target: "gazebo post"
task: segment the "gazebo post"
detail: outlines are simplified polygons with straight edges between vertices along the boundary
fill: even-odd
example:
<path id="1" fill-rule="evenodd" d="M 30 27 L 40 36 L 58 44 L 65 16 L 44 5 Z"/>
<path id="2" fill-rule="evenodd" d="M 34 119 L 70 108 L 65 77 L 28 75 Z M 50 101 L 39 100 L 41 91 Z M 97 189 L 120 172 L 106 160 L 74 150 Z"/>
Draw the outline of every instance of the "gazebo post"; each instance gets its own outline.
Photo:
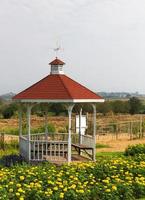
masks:
<path id="1" fill-rule="evenodd" d="M 22 110 L 20 106 L 19 107 L 19 139 L 20 141 L 20 137 L 22 136 Z"/>
<path id="2" fill-rule="evenodd" d="M 96 105 L 94 104 L 92 104 L 93 110 L 93 139 L 94 143 L 93 150 L 93 161 L 96 161 Z"/>
<path id="3" fill-rule="evenodd" d="M 46 107 L 45 112 L 45 135 L 47 141 L 48 138 L 48 109 Z"/>
<path id="4" fill-rule="evenodd" d="M 81 133 L 82 135 L 81 126 L 82 113 L 82 109 L 81 107 L 79 114 L 79 145 L 83 144 L 82 143 L 82 136 Z M 81 154 L 81 150 L 79 148 L 79 156 Z"/>
<path id="5" fill-rule="evenodd" d="M 71 162 L 71 127 L 72 129 L 71 121 L 72 117 L 71 119 L 72 115 L 72 110 L 74 106 L 74 104 L 70 105 L 69 105 L 68 109 L 69 123 L 68 137 L 68 162 Z"/>
<path id="6" fill-rule="evenodd" d="M 32 160 L 31 159 L 31 146 L 30 142 L 31 138 L 31 113 L 32 105 L 31 107 L 28 103 L 27 108 L 27 127 L 28 141 L 28 161 Z"/>

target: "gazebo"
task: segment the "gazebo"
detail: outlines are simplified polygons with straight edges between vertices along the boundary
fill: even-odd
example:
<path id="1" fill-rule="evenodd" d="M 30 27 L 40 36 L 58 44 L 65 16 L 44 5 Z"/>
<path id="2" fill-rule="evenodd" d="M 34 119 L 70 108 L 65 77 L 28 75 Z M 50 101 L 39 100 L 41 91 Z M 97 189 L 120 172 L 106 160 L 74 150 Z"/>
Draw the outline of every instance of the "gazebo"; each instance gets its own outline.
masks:
<path id="1" fill-rule="evenodd" d="M 73 80 L 64 74 L 63 68 L 65 63 L 56 57 L 53 61 L 49 63 L 51 67 L 50 74 L 38 82 L 34 84 L 30 87 L 16 95 L 13 99 L 18 102 L 20 106 L 19 113 L 19 139 L 20 153 L 25 159 L 30 162 L 37 161 L 42 161 L 47 160 L 53 162 L 57 161 L 64 162 L 72 162 L 72 148 L 75 148 L 79 155 L 80 155 L 83 150 L 84 154 L 90 155 L 91 160 L 95 161 L 96 147 L 96 103 L 100 102 L 104 102 L 104 99 L 98 95 L 77 82 Z M 47 126 L 47 111 L 45 116 L 46 124 L 45 133 L 41 133 L 31 134 L 31 111 L 33 106 L 41 103 L 66 103 L 68 112 L 69 123 L 68 124 L 68 133 L 48 133 Z M 72 133 L 72 111 L 75 105 L 82 103 L 88 103 L 92 106 L 93 110 L 93 131 L 92 135 L 81 135 L 81 115 L 82 111 L 80 111 L 79 118 L 79 134 Z M 22 110 L 21 108 L 24 103 L 27 108 L 27 134 L 25 135 L 23 134 L 22 125 Z"/>

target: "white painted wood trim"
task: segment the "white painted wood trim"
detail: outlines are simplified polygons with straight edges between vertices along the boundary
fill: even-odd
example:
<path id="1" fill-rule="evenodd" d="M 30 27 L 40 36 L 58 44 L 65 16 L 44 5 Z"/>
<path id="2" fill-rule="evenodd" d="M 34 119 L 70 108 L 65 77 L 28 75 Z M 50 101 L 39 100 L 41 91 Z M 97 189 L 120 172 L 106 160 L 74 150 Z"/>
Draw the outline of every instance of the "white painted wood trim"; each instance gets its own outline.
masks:
<path id="1" fill-rule="evenodd" d="M 28 152 L 29 162 L 31 159 L 31 146 L 30 142 L 31 138 L 31 110 L 32 106 L 28 105 L 27 106 L 27 126 L 28 140 Z"/>
<path id="2" fill-rule="evenodd" d="M 22 136 L 22 110 L 23 109 L 19 108 L 19 137 Z"/>
<path id="3" fill-rule="evenodd" d="M 82 138 L 81 125 L 82 113 L 82 109 L 81 107 L 79 114 L 79 144 L 82 144 Z"/>
<path id="4" fill-rule="evenodd" d="M 93 110 L 93 136 L 94 144 L 93 157 L 93 161 L 96 161 L 96 105 L 94 104 L 92 104 Z"/>
<path id="5" fill-rule="evenodd" d="M 99 103 L 103 102 L 101 103 L 105 102 L 105 99 L 49 99 L 51 100 L 47 99 L 23 99 L 17 100 L 17 99 L 14 101 L 25 103 L 36 103 L 34 102 L 39 103 L 44 103 L 42 102 L 51 103 L 97 103 L 101 102 Z"/>
<path id="6" fill-rule="evenodd" d="M 72 110 L 74 106 L 74 104 L 73 104 L 69 106 L 68 109 L 69 123 L 68 137 L 68 162 L 71 162 L 71 130 L 72 126 L 71 122 L 72 118 L 71 120 L 72 114 Z"/>

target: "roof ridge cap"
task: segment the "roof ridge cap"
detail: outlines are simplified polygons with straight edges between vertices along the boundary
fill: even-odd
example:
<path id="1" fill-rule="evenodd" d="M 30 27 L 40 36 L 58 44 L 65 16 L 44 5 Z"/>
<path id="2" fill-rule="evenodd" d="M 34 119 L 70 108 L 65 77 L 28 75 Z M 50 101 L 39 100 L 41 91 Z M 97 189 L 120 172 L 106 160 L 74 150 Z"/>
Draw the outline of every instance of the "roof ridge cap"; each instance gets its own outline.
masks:
<path id="1" fill-rule="evenodd" d="M 66 77 L 64 76 L 66 75 L 59 75 L 59 77 L 63 85 L 67 91 L 67 92 L 72 99 L 73 99 L 73 98 L 68 89 L 64 83 L 62 79 L 62 76 Z"/>

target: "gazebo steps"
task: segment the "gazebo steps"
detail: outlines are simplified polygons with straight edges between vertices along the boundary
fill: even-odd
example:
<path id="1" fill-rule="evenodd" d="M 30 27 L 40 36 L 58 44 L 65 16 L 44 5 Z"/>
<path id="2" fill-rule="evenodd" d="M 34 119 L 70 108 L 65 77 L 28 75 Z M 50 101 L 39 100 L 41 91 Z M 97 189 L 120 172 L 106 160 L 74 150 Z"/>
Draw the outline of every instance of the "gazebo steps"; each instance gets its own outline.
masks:
<path id="1" fill-rule="evenodd" d="M 63 164 L 67 162 L 67 158 L 60 156 L 45 156 L 43 157 L 45 161 L 48 161 L 54 164 Z"/>
<path id="2" fill-rule="evenodd" d="M 90 159 L 80 155 L 72 155 L 72 161 L 85 162 L 90 161 Z"/>

